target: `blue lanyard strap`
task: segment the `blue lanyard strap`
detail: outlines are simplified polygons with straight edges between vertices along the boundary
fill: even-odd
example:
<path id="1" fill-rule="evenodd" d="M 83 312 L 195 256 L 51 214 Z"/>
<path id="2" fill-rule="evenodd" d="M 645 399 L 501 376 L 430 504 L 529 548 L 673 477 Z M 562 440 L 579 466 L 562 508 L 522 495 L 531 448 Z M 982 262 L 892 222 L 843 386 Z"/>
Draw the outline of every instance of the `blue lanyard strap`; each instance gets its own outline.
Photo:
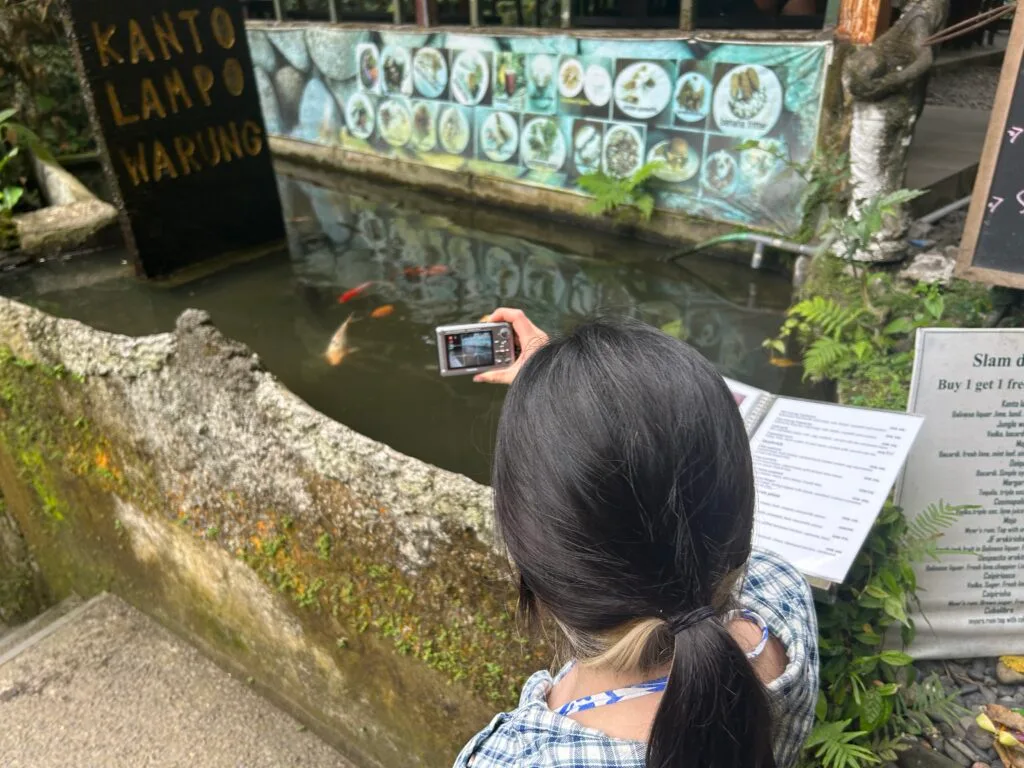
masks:
<path id="1" fill-rule="evenodd" d="M 566 717 L 581 712 L 665 691 L 668 681 L 668 676 L 660 678 L 579 698 L 568 702 L 557 710 L 557 714 Z M 745 655 L 751 661 L 762 654 L 770 638 L 768 625 L 761 616 L 749 610 L 744 609 L 727 613 L 723 618 L 724 623 L 737 619 L 743 619 L 757 624 L 761 630 L 761 637 L 757 645 Z"/>

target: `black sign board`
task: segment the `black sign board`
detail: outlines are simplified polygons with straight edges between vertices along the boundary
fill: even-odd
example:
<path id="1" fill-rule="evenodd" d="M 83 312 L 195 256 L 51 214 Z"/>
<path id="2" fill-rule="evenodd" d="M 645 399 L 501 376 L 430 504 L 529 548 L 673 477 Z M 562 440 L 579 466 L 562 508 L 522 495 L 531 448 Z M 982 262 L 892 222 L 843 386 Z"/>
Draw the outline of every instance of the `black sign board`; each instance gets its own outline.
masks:
<path id="1" fill-rule="evenodd" d="M 1006 52 L 999 86 L 972 198 L 957 266 L 957 274 L 965 278 L 1024 289 L 1024 70 L 1021 65 L 1024 54 L 1024 13 L 1018 8 Z"/>
<path id="2" fill-rule="evenodd" d="M 141 269 L 150 278 L 222 254 L 282 238 L 285 230 L 239 2 L 230 0 L 126 0 L 66 0 L 65 19 L 109 180 L 115 191 L 125 238 Z"/>

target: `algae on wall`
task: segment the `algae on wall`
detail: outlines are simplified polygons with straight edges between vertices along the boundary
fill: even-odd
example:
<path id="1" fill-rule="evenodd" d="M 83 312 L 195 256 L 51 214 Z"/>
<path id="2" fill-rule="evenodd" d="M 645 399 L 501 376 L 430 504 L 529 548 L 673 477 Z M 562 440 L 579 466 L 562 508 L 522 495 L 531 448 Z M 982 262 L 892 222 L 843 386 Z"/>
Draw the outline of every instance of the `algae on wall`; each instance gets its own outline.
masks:
<path id="1" fill-rule="evenodd" d="M 520 638 L 508 611 L 513 595 L 506 562 L 493 548 L 489 490 L 467 479 L 411 459 L 337 424 L 308 407 L 264 371 L 247 347 L 225 339 L 199 311 L 182 314 L 175 333 L 135 339 L 104 333 L 0 299 L 0 464 L 0 486 L 54 593 L 114 591 L 195 641 L 280 700 L 344 748 L 357 763 L 378 766 L 449 763 L 466 737 L 485 724 L 497 706 L 511 705 L 523 676 L 548 662 L 547 651 Z"/>
<path id="2" fill-rule="evenodd" d="M 21 623 L 40 613 L 46 605 L 46 593 L 39 573 L 17 526 L 8 514 L 4 498 L 0 494 L 0 626 Z"/>

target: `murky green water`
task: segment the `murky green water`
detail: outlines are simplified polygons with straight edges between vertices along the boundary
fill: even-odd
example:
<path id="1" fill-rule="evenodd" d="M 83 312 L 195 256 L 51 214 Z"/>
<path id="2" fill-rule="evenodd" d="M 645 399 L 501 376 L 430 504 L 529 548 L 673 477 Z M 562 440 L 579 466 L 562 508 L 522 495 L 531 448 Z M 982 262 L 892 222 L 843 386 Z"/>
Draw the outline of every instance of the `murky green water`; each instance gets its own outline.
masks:
<path id="1" fill-rule="evenodd" d="M 399 450 L 482 481 L 487 480 L 492 440 L 505 388 L 439 377 L 432 328 L 443 323 L 474 321 L 500 304 L 520 307 L 549 332 L 565 329 L 594 313 L 626 314 L 675 329 L 717 364 L 724 374 L 774 392 L 798 389 L 799 372 L 770 367 L 760 342 L 776 330 L 790 294 L 787 279 L 708 256 L 687 260 L 684 268 L 658 263 L 650 258 L 658 249 L 624 240 L 580 235 L 582 257 L 517 237 L 465 227 L 468 203 L 451 203 L 451 217 L 418 211 L 399 190 L 357 182 L 358 192 L 339 192 L 282 176 L 282 197 L 289 223 L 288 249 L 174 287 L 138 281 L 119 253 L 110 253 L 39 265 L 0 277 L 0 293 L 107 330 L 130 334 L 168 331 L 185 307 L 206 309 L 223 332 L 252 346 L 269 370 L 319 411 Z M 360 349 L 335 367 L 325 362 L 324 351 L 335 329 L 352 312 L 359 319 L 350 326 L 350 343 Z M 370 280 L 374 283 L 364 294 L 342 305 L 337 299 L 346 290 Z M 371 312 L 387 304 L 395 309 L 385 317 L 371 318 Z M 423 274 L 426 265 L 446 265 L 445 274 Z M 564 243 L 570 225 L 556 227 Z"/>

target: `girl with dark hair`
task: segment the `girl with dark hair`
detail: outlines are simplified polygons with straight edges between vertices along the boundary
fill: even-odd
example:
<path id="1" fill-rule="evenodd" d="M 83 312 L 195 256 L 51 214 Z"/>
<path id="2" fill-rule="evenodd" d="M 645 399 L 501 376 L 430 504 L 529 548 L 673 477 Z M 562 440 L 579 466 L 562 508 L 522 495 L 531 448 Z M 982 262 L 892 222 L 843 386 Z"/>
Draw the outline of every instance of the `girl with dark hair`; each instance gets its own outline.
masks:
<path id="1" fill-rule="evenodd" d="M 490 319 L 511 322 L 524 352 L 515 367 L 478 376 L 477 380 L 511 383 L 499 425 L 492 473 L 497 527 L 520 576 L 520 612 L 532 621 L 545 620 L 558 631 L 558 650 L 567 662 L 555 677 L 543 670 L 527 680 L 517 709 L 497 716 L 457 757 L 455 768 L 790 768 L 812 726 L 818 687 L 817 627 L 810 591 L 804 579 L 782 559 L 751 549 L 755 494 L 748 439 L 734 399 L 720 374 L 693 348 L 651 327 L 631 321 L 595 321 L 551 342 L 518 310 L 499 309 Z"/>

